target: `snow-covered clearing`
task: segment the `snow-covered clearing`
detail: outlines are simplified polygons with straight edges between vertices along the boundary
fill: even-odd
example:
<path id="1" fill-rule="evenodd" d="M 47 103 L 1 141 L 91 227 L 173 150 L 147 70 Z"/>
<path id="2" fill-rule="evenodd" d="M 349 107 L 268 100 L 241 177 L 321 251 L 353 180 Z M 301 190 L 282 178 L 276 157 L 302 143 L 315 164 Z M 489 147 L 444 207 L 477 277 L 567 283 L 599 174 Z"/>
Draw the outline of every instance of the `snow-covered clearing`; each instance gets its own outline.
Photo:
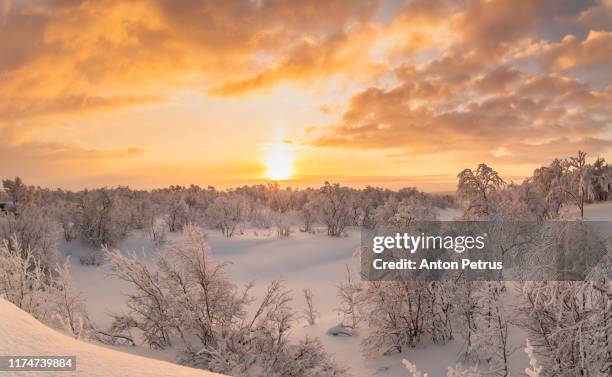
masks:
<path id="1" fill-rule="evenodd" d="M 403 358 L 408 359 L 432 377 L 445 376 L 447 368 L 455 365 L 462 345 L 460 338 L 445 345 L 427 345 L 418 347 L 397 355 L 369 359 L 364 357 L 360 345 L 366 330 L 358 329 L 355 336 L 331 336 L 327 331 L 339 323 L 339 318 L 334 309 L 338 306 L 336 285 L 342 280 L 346 263 L 358 272 L 359 260 L 353 255 L 360 242 L 360 233 L 352 228 L 346 237 L 330 238 L 320 232 L 314 234 L 295 231 L 289 238 L 279 238 L 262 231 L 247 230 L 242 234 L 228 239 L 215 231 L 207 231 L 213 259 L 232 262 L 227 271 L 231 279 L 238 284 L 255 283 L 254 295 L 258 296 L 272 280 L 282 280 L 294 293 L 293 308 L 300 313 L 305 306 L 302 288 L 312 289 L 315 308 L 321 315 L 316 325 L 308 326 L 305 319 L 293 327 L 294 338 L 318 337 L 340 365 L 348 366 L 355 377 L 376 376 L 398 377 L 408 375 L 402 363 Z M 125 353 L 143 355 L 151 358 L 173 361 L 176 350 L 153 351 L 139 347 L 115 347 L 111 350 L 105 347 L 82 343 L 51 330 L 2 300 L 0 307 L 5 318 L 0 325 L 0 354 L 77 354 L 79 370 L 87 370 L 87 376 L 202 376 L 210 374 Z M 109 312 L 121 312 L 125 310 L 124 298 L 121 292 L 130 289 L 125 284 L 106 276 L 102 267 L 80 265 L 77 258 L 86 248 L 77 242 L 62 245 L 63 255 L 71 255 L 72 272 L 74 280 L 86 299 L 92 320 L 99 326 L 107 326 L 110 322 Z M 525 343 L 525 332 L 512 325 L 511 344 L 516 350 L 511 356 L 511 376 L 521 376 L 529 361 L 522 350 Z M 143 256 L 149 260 L 159 249 L 144 235 L 136 233 L 118 245 L 118 249 L 141 251 Z M 586 207 L 585 218 L 591 220 L 612 220 L 612 203 L 608 202 Z M 459 214 L 457 210 L 440 211 L 438 218 L 449 221 Z M 180 242 L 182 236 L 177 233 L 171 235 L 168 242 L 173 243 Z M 108 374 L 109 364 L 117 374 Z"/>

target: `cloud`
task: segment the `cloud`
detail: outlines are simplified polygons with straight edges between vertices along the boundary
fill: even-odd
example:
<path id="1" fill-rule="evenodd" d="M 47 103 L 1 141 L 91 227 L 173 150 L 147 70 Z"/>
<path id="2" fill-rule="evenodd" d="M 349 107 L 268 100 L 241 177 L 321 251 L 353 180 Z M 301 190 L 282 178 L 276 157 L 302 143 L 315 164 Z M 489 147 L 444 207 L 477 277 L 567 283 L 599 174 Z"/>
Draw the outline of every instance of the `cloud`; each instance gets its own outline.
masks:
<path id="1" fill-rule="evenodd" d="M 558 43 L 548 44 L 543 46 L 539 60 L 545 69 L 553 69 L 563 71 L 571 69 L 600 68 L 609 69 L 612 59 L 612 32 L 608 31 L 599 31 L 591 30 L 585 39 L 581 41 L 578 37 L 571 35 L 565 36 L 562 41 Z"/>
<path id="2" fill-rule="evenodd" d="M 371 87 L 356 94 L 349 100 L 347 109 L 342 115 L 340 122 L 322 128 L 311 141 L 314 146 L 356 149 L 388 149 L 401 151 L 405 154 L 435 155 L 442 153 L 451 153 L 464 158 L 478 156 L 496 161 L 537 161 L 541 158 L 578 148 L 582 144 L 594 153 L 606 152 L 612 145 L 604 136 L 612 121 L 612 115 L 609 110 L 612 100 L 610 88 L 597 91 L 584 82 L 556 74 L 544 75 L 532 75 L 504 64 L 493 69 L 471 62 L 469 56 L 453 56 L 434 61 L 403 77 L 404 81 L 390 88 Z M 509 153 L 494 153 L 501 150 Z"/>
<path id="3" fill-rule="evenodd" d="M 585 9 L 584 4 L 565 4 L 556 8 L 551 2 L 513 1 L 501 0 L 485 1 L 469 0 L 463 8 L 447 7 L 445 15 L 456 36 L 451 43 L 439 46 L 437 52 L 411 56 L 408 51 L 404 62 L 394 70 L 395 80 L 360 90 L 349 98 L 345 111 L 337 122 L 318 128 L 312 126 L 309 135 L 311 144 L 321 147 L 363 150 L 374 149 L 390 149 L 401 155 L 438 155 L 444 153 L 460 158 L 477 158 L 508 163 L 545 162 L 549 157 L 567 154 L 582 147 L 594 153 L 606 153 L 612 146 L 607 138 L 612 124 L 612 86 L 608 85 L 612 59 L 612 31 L 592 27 L 610 28 L 595 13 L 609 8 L 609 1 Z M 574 28 L 575 22 L 587 30 L 582 38 L 567 33 L 583 30 Z"/>
<path id="4" fill-rule="evenodd" d="M 309 83 L 316 78 L 327 77 L 338 74 L 353 76 L 371 77 L 382 72 L 386 66 L 369 62 L 367 52 L 362 46 L 370 43 L 373 37 L 367 29 L 360 32 L 350 32 L 326 37 L 320 39 L 308 38 L 301 41 L 287 53 L 286 57 L 257 73 L 242 79 L 228 81 L 210 89 L 209 93 L 219 95 L 233 95 L 271 87 L 283 81 L 289 81 L 301 83 Z"/>
<path id="5" fill-rule="evenodd" d="M 495 1 L 468 0 L 465 11 L 455 14 L 452 20 L 455 31 L 460 35 L 462 44 L 474 47 L 482 54 L 493 55 L 503 53 L 516 41 L 529 35 L 537 25 L 537 7 L 535 1 L 494 0 Z"/>
<path id="6" fill-rule="evenodd" d="M 5 106 L 5 113 L 12 109 L 29 108 L 30 104 L 47 101 L 59 104 L 39 106 L 38 116 L 45 108 L 50 111 L 76 98 L 103 98 L 120 103 L 126 98 L 161 97 L 171 88 L 200 85 L 202 90 L 217 94 L 232 94 L 270 87 L 283 81 L 302 82 L 343 72 L 354 74 L 377 67 L 364 62 L 366 56 L 361 48 L 370 36 L 365 25 L 377 10 L 377 2 L 368 0 L 360 1 L 341 0 L 308 2 L 283 0 L 258 2 L 137 0 L 128 2 L 112 1 L 101 3 L 83 1 L 17 2 L 3 7 L 0 25 L 0 74 L 3 84 L 0 88 L 0 102 L 11 102 L 11 106 Z M 22 111 L 20 117 L 29 116 Z"/>
<path id="7" fill-rule="evenodd" d="M 442 153 L 502 161 L 527 161 L 571 150 L 582 143 L 598 153 L 607 151 L 612 112 L 610 2 L 573 2 L 490 0 L 445 1 L 409 0 L 393 8 L 374 0 L 276 0 L 254 1 L 147 0 L 94 2 L 73 0 L 33 1 L 2 1 L 0 13 L 0 131 L 12 128 L 15 137 L 1 146 L 34 164 L 33 156 L 62 164 L 77 160 L 130 159 L 140 154 L 138 149 L 101 150 L 71 143 L 51 143 L 23 130 L 32 123 L 48 121 L 46 117 L 105 112 L 168 101 L 176 90 L 196 92 L 206 96 L 234 96 L 263 91 L 288 82 L 308 89 L 330 84 L 335 92 L 328 105 L 316 106 L 326 112 L 324 119 L 337 118 L 329 124 L 313 125 L 307 135 L 313 146 L 346 149 L 389 149 L 390 153 L 435 155 Z"/>

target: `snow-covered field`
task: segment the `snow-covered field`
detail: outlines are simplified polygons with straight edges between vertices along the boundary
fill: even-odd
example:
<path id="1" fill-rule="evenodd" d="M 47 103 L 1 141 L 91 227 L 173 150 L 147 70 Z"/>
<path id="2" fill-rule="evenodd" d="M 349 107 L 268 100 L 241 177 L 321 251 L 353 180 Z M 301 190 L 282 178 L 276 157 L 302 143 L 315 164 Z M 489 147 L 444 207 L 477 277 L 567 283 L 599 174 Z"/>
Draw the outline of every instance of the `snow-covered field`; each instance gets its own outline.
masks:
<path id="1" fill-rule="evenodd" d="M 215 231 L 207 231 L 214 260 L 233 262 L 227 271 L 231 279 L 238 284 L 255 283 L 254 295 L 259 295 L 272 280 L 282 280 L 294 293 L 293 308 L 299 312 L 306 307 L 301 289 L 310 288 L 314 295 L 314 306 L 322 314 L 316 325 L 308 326 L 305 319 L 293 327 L 293 335 L 296 339 L 307 336 L 320 338 L 326 348 L 340 364 L 350 368 L 350 373 L 357 377 L 374 376 L 396 377 L 409 375 L 401 362 L 405 357 L 433 377 L 444 376 L 448 366 L 455 366 L 462 341 L 458 339 L 443 346 L 435 345 L 421 346 L 397 355 L 370 359 L 363 356 L 360 344 L 366 330 L 360 330 L 352 337 L 327 335 L 327 330 L 340 322 L 335 309 L 338 305 L 336 285 L 342 280 L 346 264 L 350 264 L 354 271 L 358 271 L 359 260 L 354 253 L 359 244 L 359 231 L 352 229 L 344 238 L 332 238 L 324 235 L 296 232 L 287 238 L 279 238 L 265 232 L 250 230 L 232 238 L 225 238 Z M 105 366 L 112 365 L 113 370 L 122 372 L 116 376 L 198 376 L 207 374 L 194 370 L 111 350 L 107 348 L 78 342 L 47 328 L 3 300 L 0 305 L 3 316 L 11 320 L 0 323 L 0 353 L 11 354 L 77 354 L 80 368 L 89 376 L 111 376 L 105 373 Z M 78 262 L 78 257 L 85 249 L 79 243 L 62 244 L 63 255 L 71 255 L 72 274 L 77 286 L 86 299 L 91 318 L 98 326 L 107 326 L 110 322 L 109 312 L 121 312 L 126 309 L 122 292 L 130 289 L 125 284 L 106 276 L 102 267 L 84 266 Z M 528 362 L 523 350 L 526 333 L 513 326 L 511 330 L 511 342 L 516 351 L 511 355 L 512 376 L 521 376 Z M 150 259 L 159 249 L 143 235 L 134 234 L 118 245 L 118 249 L 141 251 L 144 258 Z M 173 361 L 176 350 L 154 351 L 137 347 L 116 347 L 112 349 L 168 361 Z M 612 220 L 612 202 L 587 206 L 586 218 L 592 220 Z M 447 210 L 439 213 L 439 219 L 452 220 L 458 211 Z M 169 238 L 170 243 L 180 242 L 181 235 L 175 233 Z M 18 345 L 22 348 L 10 348 Z"/>
<path id="2" fill-rule="evenodd" d="M 364 335 L 361 329 L 352 337 L 327 335 L 327 330 L 338 324 L 340 319 L 335 309 L 339 306 L 336 285 L 342 281 L 346 264 L 350 264 L 353 271 L 359 271 L 359 259 L 354 254 L 360 242 L 360 233 L 353 229 L 349 231 L 347 237 L 339 238 L 326 237 L 322 228 L 318 234 L 304 233 L 297 231 L 287 238 L 273 237 L 273 231 L 247 230 L 242 235 L 226 238 L 216 231 L 207 230 L 213 258 L 218 261 L 232 262 L 227 271 L 230 278 L 239 285 L 255 282 L 253 293 L 258 297 L 272 280 L 284 280 L 285 286 L 294 292 L 293 308 L 300 313 L 306 306 L 301 289 L 310 288 L 314 295 L 315 308 L 322 315 L 315 326 L 308 326 L 305 319 L 294 326 L 293 334 L 296 339 L 306 336 L 320 338 L 326 348 L 340 364 L 350 368 L 350 373 L 356 377 L 375 376 L 406 376 L 406 371 L 401 361 L 406 357 L 429 372 L 431 377 L 445 375 L 447 366 L 455 365 L 461 344 L 457 341 L 443 346 L 433 345 L 413 349 L 404 354 L 370 359 L 363 357 L 360 345 Z M 86 299 L 91 318 L 97 325 L 108 326 L 111 320 L 109 312 L 119 313 L 126 309 L 122 292 L 130 289 L 127 284 L 107 276 L 101 267 L 80 265 L 78 257 L 85 247 L 78 243 L 62 244 L 64 254 L 71 255 L 72 273 L 74 280 Z M 159 249 L 148 239 L 138 233 L 117 245 L 120 250 L 135 250 L 150 259 Z M 130 347 L 120 347 L 125 352 L 142 354 L 164 360 L 173 361 L 175 354 L 174 350 L 159 351 Z M 461 213 L 457 210 L 447 209 L 438 211 L 438 218 L 449 221 Z M 172 234 L 168 243 L 180 242 L 181 234 Z"/>

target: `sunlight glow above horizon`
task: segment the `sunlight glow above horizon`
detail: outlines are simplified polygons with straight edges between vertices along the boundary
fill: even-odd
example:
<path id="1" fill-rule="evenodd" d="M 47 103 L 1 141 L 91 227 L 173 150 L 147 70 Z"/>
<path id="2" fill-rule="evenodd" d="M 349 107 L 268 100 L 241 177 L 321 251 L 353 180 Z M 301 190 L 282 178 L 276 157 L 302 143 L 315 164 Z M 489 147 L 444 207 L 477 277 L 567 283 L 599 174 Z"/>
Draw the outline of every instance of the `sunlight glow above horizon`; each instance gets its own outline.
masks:
<path id="1" fill-rule="evenodd" d="M 287 180 L 291 178 L 293 174 L 293 157 L 288 145 L 285 143 L 275 143 L 270 146 L 270 151 L 265 160 L 266 167 L 267 167 L 266 175 L 269 179 L 277 181 L 280 180 Z"/>

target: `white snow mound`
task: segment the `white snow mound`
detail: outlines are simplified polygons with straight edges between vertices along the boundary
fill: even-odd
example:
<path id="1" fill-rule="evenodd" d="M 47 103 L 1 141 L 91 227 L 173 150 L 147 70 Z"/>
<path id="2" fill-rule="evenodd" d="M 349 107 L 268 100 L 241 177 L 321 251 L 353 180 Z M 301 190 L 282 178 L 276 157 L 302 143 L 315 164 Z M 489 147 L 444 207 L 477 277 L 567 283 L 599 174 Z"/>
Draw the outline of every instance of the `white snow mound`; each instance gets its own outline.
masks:
<path id="1" fill-rule="evenodd" d="M 125 353 L 75 339 L 60 333 L 44 325 L 25 312 L 0 297 L 0 355 L 23 356 L 69 356 L 76 355 L 76 361 L 77 370 L 70 372 L 0 372 L 0 376 L 29 377 L 39 377 L 43 375 L 47 377 L 70 377 L 74 376 L 103 377 L 222 377 L 222 375 L 197 369 L 189 368 L 168 362 Z"/>

